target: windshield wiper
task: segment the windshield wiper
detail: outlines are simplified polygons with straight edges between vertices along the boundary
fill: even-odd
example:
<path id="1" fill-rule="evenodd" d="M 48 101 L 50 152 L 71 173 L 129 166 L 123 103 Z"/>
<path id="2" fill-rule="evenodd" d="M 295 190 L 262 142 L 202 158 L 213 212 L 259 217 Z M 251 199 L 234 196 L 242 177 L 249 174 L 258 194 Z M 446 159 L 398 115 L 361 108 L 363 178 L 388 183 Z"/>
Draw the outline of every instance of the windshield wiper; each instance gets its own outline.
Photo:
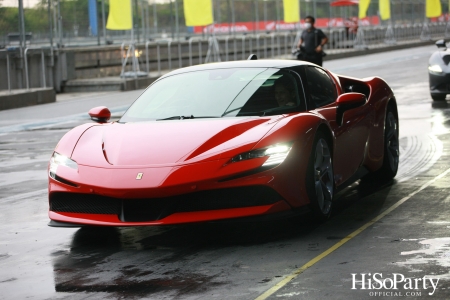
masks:
<path id="1" fill-rule="evenodd" d="M 180 120 L 193 118 L 193 116 L 173 116 L 171 117 L 159 119 L 157 119 L 157 121 L 164 120 Z"/>
<path id="2" fill-rule="evenodd" d="M 244 106 L 242 106 L 225 112 L 222 114 L 222 117 L 228 114 L 238 110 L 242 108 Z"/>
<path id="3" fill-rule="evenodd" d="M 167 120 L 179 120 L 190 119 L 207 118 L 220 118 L 220 116 L 195 116 L 195 118 L 192 114 L 191 116 L 176 116 L 165 118 L 160 119 L 156 119 L 156 121 Z"/>

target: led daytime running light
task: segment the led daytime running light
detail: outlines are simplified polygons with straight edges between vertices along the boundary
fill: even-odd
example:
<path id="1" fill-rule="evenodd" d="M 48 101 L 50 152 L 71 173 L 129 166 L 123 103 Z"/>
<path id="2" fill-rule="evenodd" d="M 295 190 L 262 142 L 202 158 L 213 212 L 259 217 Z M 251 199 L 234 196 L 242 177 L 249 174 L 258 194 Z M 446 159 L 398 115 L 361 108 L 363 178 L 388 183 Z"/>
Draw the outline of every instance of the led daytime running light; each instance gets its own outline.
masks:
<path id="1" fill-rule="evenodd" d="M 233 163 L 255 158 L 269 157 L 262 166 L 267 166 L 278 165 L 282 163 L 285 159 L 289 153 L 292 147 L 292 142 L 287 144 L 277 144 L 270 146 L 266 148 L 254 150 L 244 153 L 238 155 L 232 158 L 231 161 Z"/>
<path id="2" fill-rule="evenodd" d="M 428 67 L 428 70 L 432 73 L 441 73 L 443 72 L 442 68 L 438 65 L 434 64 L 436 65 L 432 65 Z"/>
<path id="3" fill-rule="evenodd" d="M 55 151 L 50 161 L 49 176 L 53 178 L 55 178 L 58 166 L 62 165 L 73 169 L 78 170 L 78 164 L 73 160 L 67 157 L 56 152 Z"/>

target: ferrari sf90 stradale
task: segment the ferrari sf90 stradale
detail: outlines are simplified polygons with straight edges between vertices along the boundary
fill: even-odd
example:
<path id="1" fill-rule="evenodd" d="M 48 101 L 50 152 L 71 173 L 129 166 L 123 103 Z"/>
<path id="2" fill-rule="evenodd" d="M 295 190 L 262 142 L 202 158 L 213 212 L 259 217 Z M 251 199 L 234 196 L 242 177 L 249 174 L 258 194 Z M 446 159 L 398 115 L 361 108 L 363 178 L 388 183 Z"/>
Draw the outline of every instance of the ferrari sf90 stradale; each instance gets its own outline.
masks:
<path id="1" fill-rule="evenodd" d="M 327 218 L 331 213 L 334 193 L 363 177 L 390 179 L 396 175 L 399 159 L 398 118 L 396 102 L 393 92 L 383 80 L 377 77 L 358 79 L 336 75 L 321 67 L 305 62 L 281 60 L 249 60 L 201 65 L 176 70 L 158 79 L 138 98 L 118 121 L 108 123 L 111 113 L 106 107 L 94 107 L 89 113 L 94 123 L 84 124 L 69 131 L 56 146 L 49 165 L 49 214 L 51 226 L 78 226 L 82 225 L 129 226 L 175 224 L 261 216 L 283 216 L 311 210 L 321 219 Z"/>

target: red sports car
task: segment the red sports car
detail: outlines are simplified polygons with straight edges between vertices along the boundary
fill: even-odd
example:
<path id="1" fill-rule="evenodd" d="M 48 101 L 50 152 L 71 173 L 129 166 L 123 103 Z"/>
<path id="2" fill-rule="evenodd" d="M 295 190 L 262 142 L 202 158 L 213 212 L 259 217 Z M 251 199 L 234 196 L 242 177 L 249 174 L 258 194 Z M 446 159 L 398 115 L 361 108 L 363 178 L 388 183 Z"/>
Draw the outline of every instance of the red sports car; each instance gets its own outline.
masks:
<path id="1" fill-rule="evenodd" d="M 49 164 L 49 214 L 51 226 L 78 226 L 82 225 L 123 226 L 174 224 L 260 216 L 282 216 L 311 209 L 320 218 L 327 218 L 331 213 L 334 193 L 365 176 L 388 179 L 396 175 L 399 159 L 398 120 L 396 101 L 393 92 L 383 80 L 377 77 L 358 79 L 336 75 L 318 66 L 304 62 L 285 60 L 250 60 L 210 64 L 179 69 L 169 73 L 150 85 L 117 122 L 108 123 L 111 113 L 106 107 L 93 108 L 89 113 L 94 123 L 84 124 L 69 131 L 57 145 Z"/>

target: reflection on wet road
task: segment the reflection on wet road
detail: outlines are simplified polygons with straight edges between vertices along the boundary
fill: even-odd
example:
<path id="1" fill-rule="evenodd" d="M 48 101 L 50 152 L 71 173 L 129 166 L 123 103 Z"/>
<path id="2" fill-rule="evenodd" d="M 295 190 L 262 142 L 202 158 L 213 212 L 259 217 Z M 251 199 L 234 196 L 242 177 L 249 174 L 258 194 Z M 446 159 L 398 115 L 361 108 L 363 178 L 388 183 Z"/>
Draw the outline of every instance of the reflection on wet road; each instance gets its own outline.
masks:
<path id="1" fill-rule="evenodd" d="M 391 182 L 357 182 L 336 195 L 336 205 L 331 219 L 323 223 L 316 222 L 310 215 L 290 219 L 259 222 L 230 222 L 144 228 L 47 228 L 46 166 L 53 148 L 62 135 L 71 127 L 86 120 L 77 110 L 71 117 L 54 117 L 47 120 L 31 119 L 32 107 L 22 111 L 25 118 L 20 122 L 5 117 L 0 131 L 0 299 L 254 299 L 280 282 L 287 276 L 331 247 L 402 199 L 410 198 L 394 210 L 272 294 L 269 299 L 373 299 L 368 290 L 352 289 L 352 274 L 379 273 L 391 278 L 396 273 L 413 278 L 431 277 L 440 279 L 433 298 L 450 299 L 450 237 L 449 233 L 450 175 L 443 176 L 416 194 L 417 189 L 450 168 L 450 106 L 448 102 L 432 105 L 428 92 L 427 59 L 434 47 L 411 48 L 408 60 L 415 63 L 405 63 L 405 50 L 326 62 L 326 67 L 354 77 L 381 76 L 394 88 L 399 106 L 401 158 L 398 176 Z M 422 287 L 413 298 L 427 297 L 429 290 Z M 118 114 L 124 109 L 117 94 L 114 105 Z M 110 94 L 95 98 L 96 103 L 107 102 Z M 400 287 L 399 292 L 411 292 Z"/>

